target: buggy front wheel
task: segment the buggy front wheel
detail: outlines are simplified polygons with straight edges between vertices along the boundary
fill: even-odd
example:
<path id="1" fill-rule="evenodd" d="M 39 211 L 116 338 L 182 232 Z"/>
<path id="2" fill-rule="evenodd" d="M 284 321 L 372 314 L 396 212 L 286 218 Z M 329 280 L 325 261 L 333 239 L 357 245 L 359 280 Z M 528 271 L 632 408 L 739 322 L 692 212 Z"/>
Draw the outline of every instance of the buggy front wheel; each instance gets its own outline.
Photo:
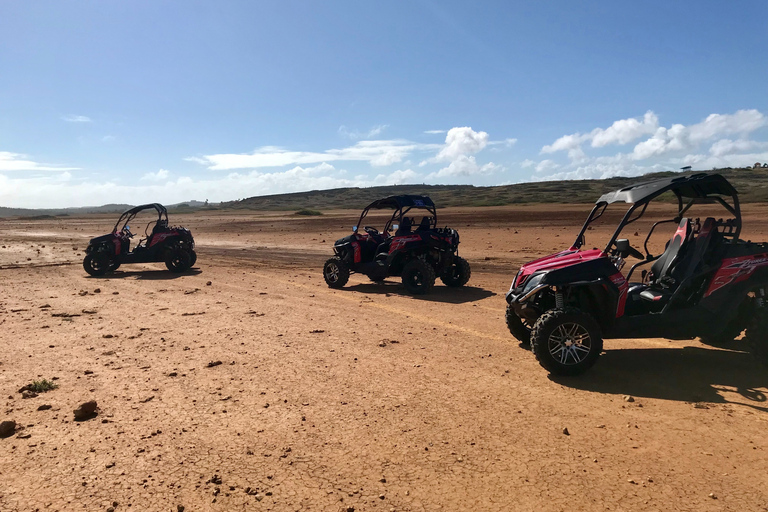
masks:
<path id="1" fill-rule="evenodd" d="M 577 375 L 583 373 L 594 365 L 602 352 L 603 342 L 598 324 L 591 316 L 575 308 L 554 309 L 544 313 L 534 324 L 531 334 L 531 343 L 534 354 L 541 365 L 551 373 L 557 375 Z"/>
<path id="2" fill-rule="evenodd" d="M 99 276 L 103 275 L 112 269 L 112 265 L 108 256 L 103 252 L 94 252 L 85 256 L 83 263 L 84 270 L 91 276 Z"/>
<path id="3" fill-rule="evenodd" d="M 328 259 L 325 263 L 323 269 L 323 275 L 327 285 L 331 288 L 342 288 L 348 281 L 350 274 L 350 269 L 347 263 L 339 257 L 335 256 Z"/>
<path id="4" fill-rule="evenodd" d="M 165 261 L 166 267 L 172 272 L 180 273 L 188 270 L 191 266 L 191 257 L 189 252 L 181 248 L 177 248 L 170 251 L 167 255 Z"/>
<path id="5" fill-rule="evenodd" d="M 428 263 L 418 258 L 410 261 L 404 266 L 401 274 L 403 284 L 409 293 L 420 295 L 428 293 L 433 287 L 436 279 L 434 268 Z"/>
<path id="6" fill-rule="evenodd" d="M 190 267 L 193 267 L 195 264 L 197 259 L 197 255 L 195 251 L 191 249 L 190 254 Z"/>
<path id="7" fill-rule="evenodd" d="M 450 287 L 460 287 L 464 285 L 469 281 L 471 274 L 471 269 L 468 261 L 460 257 L 456 257 L 453 263 L 443 271 L 440 277 L 444 284 Z"/>

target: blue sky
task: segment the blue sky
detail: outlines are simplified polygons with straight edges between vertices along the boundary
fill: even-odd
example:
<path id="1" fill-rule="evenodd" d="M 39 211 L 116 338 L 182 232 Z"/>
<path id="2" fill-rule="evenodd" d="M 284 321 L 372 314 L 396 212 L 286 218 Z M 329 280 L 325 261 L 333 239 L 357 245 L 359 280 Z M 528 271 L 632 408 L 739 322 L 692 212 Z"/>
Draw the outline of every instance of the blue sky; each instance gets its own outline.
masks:
<path id="1" fill-rule="evenodd" d="M 538 180 L 633 175 L 691 165 L 698 170 L 768 161 L 768 1 L 552 1 L 548 2 L 421 0 L 380 2 L 358 1 L 94 1 L 38 0 L 31 2 L 0 1 L 0 206 L 39 207 L 198 200 L 223 201 L 258 195 L 315 189 L 406 183 L 494 185 Z"/>

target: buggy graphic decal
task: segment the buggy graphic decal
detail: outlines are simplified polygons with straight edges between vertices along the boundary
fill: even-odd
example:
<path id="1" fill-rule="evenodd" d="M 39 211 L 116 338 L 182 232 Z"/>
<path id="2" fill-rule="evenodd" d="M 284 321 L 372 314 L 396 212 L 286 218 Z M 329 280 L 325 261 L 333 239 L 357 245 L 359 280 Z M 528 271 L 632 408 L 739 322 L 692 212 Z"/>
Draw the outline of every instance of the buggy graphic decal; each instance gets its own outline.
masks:
<path id="1" fill-rule="evenodd" d="M 169 233 L 160 233 L 155 235 L 152 239 L 149 245 L 150 247 L 153 246 L 169 237 L 177 235 L 177 233 L 175 232 L 171 232 Z"/>
<path id="2" fill-rule="evenodd" d="M 395 252 L 405 246 L 409 242 L 420 241 L 422 237 L 415 235 L 407 236 L 395 238 L 394 242 L 391 245 L 389 253 Z"/>
<path id="3" fill-rule="evenodd" d="M 609 277 L 611 282 L 619 288 L 620 294 L 617 306 L 616 315 L 616 319 L 624 315 L 625 308 L 627 296 L 629 285 L 623 275 L 619 272 Z"/>
<path id="4" fill-rule="evenodd" d="M 768 265 L 768 253 L 725 259 L 709 286 L 704 296 L 707 297 L 719 289 L 732 283 L 736 283 L 746 280 L 757 268 Z"/>

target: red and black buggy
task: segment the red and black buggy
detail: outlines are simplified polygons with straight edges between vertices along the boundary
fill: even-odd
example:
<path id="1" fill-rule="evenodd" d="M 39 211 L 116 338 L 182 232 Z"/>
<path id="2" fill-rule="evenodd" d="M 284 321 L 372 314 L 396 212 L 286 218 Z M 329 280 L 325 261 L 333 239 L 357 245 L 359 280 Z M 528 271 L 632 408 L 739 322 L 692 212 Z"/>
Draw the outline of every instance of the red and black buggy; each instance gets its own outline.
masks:
<path id="1" fill-rule="evenodd" d="M 323 270 L 324 278 L 330 288 L 341 288 L 346 284 L 352 272 L 366 274 L 373 282 L 380 282 L 391 276 L 400 276 L 407 291 L 413 294 L 426 294 L 433 288 L 437 276 L 449 287 L 460 287 L 468 282 L 471 272 L 469 262 L 458 256 L 459 234 L 453 228 L 437 228 L 437 215 L 434 203 L 428 196 L 414 195 L 399 195 L 376 200 L 363 210 L 357 225 L 353 227 L 353 234 L 336 241 L 334 245 L 335 256 L 326 261 Z M 358 226 L 362 226 L 370 211 L 390 208 L 393 212 L 380 232 L 372 226 L 364 226 L 364 233 L 360 233 Z"/>
<path id="2" fill-rule="evenodd" d="M 182 227 L 169 227 L 167 211 L 163 204 L 153 203 L 135 207 L 124 212 L 120 217 L 111 233 L 90 240 L 83 263 L 84 270 L 92 276 L 99 276 L 115 270 L 123 264 L 158 262 L 164 262 L 171 272 L 184 272 L 193 266 L 197 259 L 194 240 L 190 231 Z M 141 212 L 154 209 L 158 217 L 150 219 L 144 230 L 144 236 L 131 251 L 130 241 L 134 236 L 130 229 L 129 223 Z"/>
<path id="3" fill-rule="evenodd" d="M 746 329 L 746 339 L 754 353 L 764 362 L 768 362 L 768 310 L 765 303 L 765 293 L 768 288 L 768 244 L 740 240 L 742 222 L 737 190 L 720 174 L 698 174 L 665 178 L 628 187 L 600 196 L 572 246 L 566 250 L 522 265 L 506 296 L 507 304 L 506 319 L 509 330 L 523 345 L 530 345 L 539 363 L 552 374 L 573 375 L 584 372 L 594 364 L 602 352 L 603 338 L 648 338 L 691 339 L 699 336 L 704 343 L 720 344 L 733 340 Z M 676 198 L 677 212 L 674 217 L 652 224 L 644 243 L 644 253 L 632 247 L 627 239 L 619 237 L 623 229 L 643 216 L 650 202 L 666 193 Z M 585 249 L 585 234 L 613 203 L 631 204 L 604 249 Z M 665 223 L 674 223 L 677 227 L 662 254 L 652 255 L 647 247 L 656 227 Z M 691 218 L 691 207 L 708 204 L 723 208 L 727 218 Z M 641 260 L 630 267 L 625 277 L 621 271 L 628 256 Z M 649 264 L 651 269 L 641 269 L 641 281 L 633 281 L 636 269 Z"/>

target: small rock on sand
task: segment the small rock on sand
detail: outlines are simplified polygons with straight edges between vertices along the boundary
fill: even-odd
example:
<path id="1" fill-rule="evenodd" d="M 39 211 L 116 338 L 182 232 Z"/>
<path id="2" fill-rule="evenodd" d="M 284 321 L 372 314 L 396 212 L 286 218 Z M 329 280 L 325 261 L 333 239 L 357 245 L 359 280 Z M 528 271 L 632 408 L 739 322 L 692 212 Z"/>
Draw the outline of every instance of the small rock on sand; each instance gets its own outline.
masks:
<path id="1" fill-rule="evenodd" d="M 33 398 L 39 396 L 36 392 L 26 389 L 22 391 L 22 398 L 25 399 Z"/>
<path id="2" fill-rule="evenodd" d="M 16 429 L 16 422 L 12 420 L 7 420 L 0 423 L 0 438 L 8 437 L 14 434 Z"/>
<path id="3" fill-rule="evenodd" d="M 98 408 L 96 400 L 92 400 L 82 404 L 76 409 L 74 411 L 74 417 L 76 421 L 82 421 L 90 419 L 98 415 Z"/>

